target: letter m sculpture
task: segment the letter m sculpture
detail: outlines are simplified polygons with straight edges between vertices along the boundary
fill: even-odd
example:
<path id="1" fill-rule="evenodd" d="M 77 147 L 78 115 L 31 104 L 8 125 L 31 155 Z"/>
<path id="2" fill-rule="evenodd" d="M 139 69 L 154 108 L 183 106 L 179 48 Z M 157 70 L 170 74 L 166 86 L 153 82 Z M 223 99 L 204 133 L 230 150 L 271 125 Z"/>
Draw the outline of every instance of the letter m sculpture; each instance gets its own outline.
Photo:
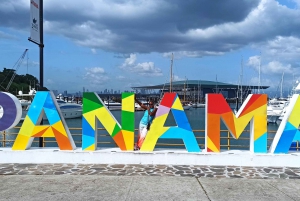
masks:
<path id="1" fill-rule="evenodd" d="M 239 110 L 235 115 L 230 107 L 222 95 L 223 94 L 206 94 L 206 102 L 207 100 L 206 109 L 206 138 L 206 142 L 205 144 L 207 152 L 220 152 L 220 124 L 221 118 L 228 129 L 232 136 L 236 139 L 238 139 L 250 121 L 250 151 L 253 153 L 267 153 L 267 94 L 250 94 L 244 102 Z"/>

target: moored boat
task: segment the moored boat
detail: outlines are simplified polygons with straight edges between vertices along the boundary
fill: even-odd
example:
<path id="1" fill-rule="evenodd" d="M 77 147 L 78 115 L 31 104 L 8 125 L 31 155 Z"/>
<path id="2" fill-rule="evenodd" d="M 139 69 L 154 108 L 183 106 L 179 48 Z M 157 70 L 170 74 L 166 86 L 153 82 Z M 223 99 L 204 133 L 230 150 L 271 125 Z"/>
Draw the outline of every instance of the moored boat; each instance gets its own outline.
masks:
<path id="1" fill-rule="evenodd" d="M 75 103 L 69 103 L 61 100 L 57 100 L 57 102 L 62 114 L 65 119 L 80 118 L 82 115 L 82 105 Z M 22 114 L 21 121 L 24 120 L 30 107 L 30 105 L 26 105 L 28 106 L 23 108 Z M 46 114 L 45 116 L 44 114 L 43 120 L 47 120 Z"/>
<path id="2" fill-rule="evenodd" d="M 106 101 L 105 99 L 104 103 L 109 110 L 121 110 L 122 104 L 118 102 L 116 102 L 112 100 Z"/>
<path id="3" fill-rule="evenodd" d="M 205 104 L 203 103 L 195 103 L 191 105 L 193 106 L 191 107 L 196 108 L 205 108 Z"/>

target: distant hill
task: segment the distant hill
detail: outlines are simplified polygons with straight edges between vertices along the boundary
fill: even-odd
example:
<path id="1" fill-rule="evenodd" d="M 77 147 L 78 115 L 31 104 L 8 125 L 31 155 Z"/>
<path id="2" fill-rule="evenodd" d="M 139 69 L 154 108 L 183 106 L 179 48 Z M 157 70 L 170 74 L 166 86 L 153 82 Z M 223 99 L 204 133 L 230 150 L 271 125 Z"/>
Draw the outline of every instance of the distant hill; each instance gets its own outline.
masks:
<path id="1" fill-rule="evenodd" d="M 18 91 L 23 91 L 24 94 L 29 92 L 29 86 L 31 86 L 31 88 L 35 88 L 37 90 L 42 90 L 40 89 L 39 88 L 39 82 L 37 78 L 29 74 L 24 75 L 20 75 L 16 74 L 15 70 L 11 69 L 9 69 L 3 68 L 5 69 L 1 72 L 0 70 L 0 91 L 4 91 L 9 92 L 16 95 L 18 94 Z M 42 89 L 45 91 L 49 90 L 45 87 Z"/>

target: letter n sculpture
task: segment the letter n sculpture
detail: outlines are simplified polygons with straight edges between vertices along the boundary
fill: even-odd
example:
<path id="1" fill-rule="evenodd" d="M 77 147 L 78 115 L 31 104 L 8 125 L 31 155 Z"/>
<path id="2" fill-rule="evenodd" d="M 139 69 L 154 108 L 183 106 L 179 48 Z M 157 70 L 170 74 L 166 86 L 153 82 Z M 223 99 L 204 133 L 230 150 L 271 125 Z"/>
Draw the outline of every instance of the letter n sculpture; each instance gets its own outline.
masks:
<path id="1" fill-rule="evenodd" d="M 96 150 L 97 146 L 97 136 L 98 124 L 96 120 L 98 119 L 107 131 L 117 145 L 121 150 L 133 150 L 134 142 L 134 93 L 122 93 L 122 127 L 114 117 L 97 94 L 92 92 L 87 92 L 83 94 L 83 110 L 82 127 L 83 131 L 82 136 L 82 150 L 87 151 L 91 151 Z"/>

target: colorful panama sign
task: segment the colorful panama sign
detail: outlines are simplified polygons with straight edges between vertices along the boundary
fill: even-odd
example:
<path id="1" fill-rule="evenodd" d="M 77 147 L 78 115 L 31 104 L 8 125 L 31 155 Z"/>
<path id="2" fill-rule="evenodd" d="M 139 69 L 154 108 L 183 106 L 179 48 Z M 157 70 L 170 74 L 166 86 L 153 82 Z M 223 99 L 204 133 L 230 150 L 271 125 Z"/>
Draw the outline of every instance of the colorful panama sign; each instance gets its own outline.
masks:
<path id="1" fill-rule="evenodd" d="M 208 152 L 220 152 L 220 122 L 223 121 L 234 138 L 238 139 L 250 121 L 250 151 L 253 153 L 288 153 L 290 147 L 293 141 L 300 140 L 300 132 L 297 130 L 300 123 L 300 95 L 294 95 L 291 100 L 287 111 L 280 125 L 269 150 L 267 150 L 267 94 L 253 94 L 249 95 L 236 115 L 232 111 L 222 95 L 220 94 L 207 94 L 206 97 L 205 150 Z M 125 151 L 129 151 L 133 150 L 134 138 L 134 93 L 122 93 L 122 121 L 121 125 L 113 116 L 97 94 L 92 92 L 83 93 L 82 139 L 82 150 L 87 151 L 92 151 L 97 149 L 97 119 L 98 119 L 121 150 Z M 42 92 L 37 92 L 14 143 L 12 149 L 15 150 L 24 150 L 30 148 L 34 137 L 53 137 L 57 140 L 58 145 L 61 150 L 72 150 L 76 148 L 75 144 L 55 98 L 52 92 Z M 177 93 L 165 93 L 165 94 L 159 106 L 154 120 L 140 151 L 153 151 L 157 141 L 159 138 L 172 139 L 182 139 L 188 152 L 199 152 L 201 151 L 179 99 Z M 15 127 L 20 120 L 22 109 L 17 98 L 11 94 L 4 92 L 0 92 L 0 104 L 3 108 L 3 115 L 0 120 L 0 131 Z M 177 126 L 167 127 L 164 124 L 170 112 L 172 112 Z M 48 119 L 50 125 L 40 125 L 44 112 Z"/>

